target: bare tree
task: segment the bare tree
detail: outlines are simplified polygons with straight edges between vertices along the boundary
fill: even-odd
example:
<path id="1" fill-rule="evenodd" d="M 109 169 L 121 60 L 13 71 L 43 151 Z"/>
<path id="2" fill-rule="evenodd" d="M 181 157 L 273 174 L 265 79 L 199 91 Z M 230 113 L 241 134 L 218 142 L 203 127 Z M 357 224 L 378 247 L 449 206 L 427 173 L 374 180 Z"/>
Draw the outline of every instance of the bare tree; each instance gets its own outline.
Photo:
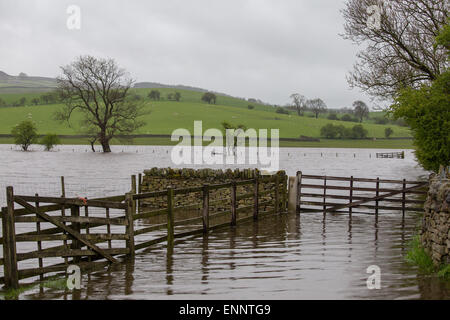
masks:
<path id="1" fill-rule="evenodd" d="M 448 14 L 448 5 L 445 0 L 392 0 L 388 1 L 376 0 L 349 0 L 342 12 L 346 21 L 344 25 L 345 30 L 343 37 L 351 40 L 357 44 L 365 43 L 365 50 L 358 52 L 358 60 L 348 78 L 349 84 L 353 87 L 359 87 L 371 95 L 386 99 L 390 98 L 400 89 L 407 86 L 417 88 L 423 83 L 427 83 L 433 80 L 448 67 L 445 50 L 434 45 L 435 38 L 447 20 Z M 375 18 L 379 22 L 375 26 L 368 24 L 370 18 Z"/>
<path id="2" fill-rule="evenodd" d="M 297 93 L 295 93 L 290 96 L 291 100 L 292 98 L 293 105 L 299 116 L 303 116 L 304 112 L 306 108 L 306 99 L 304 96 Z"/>
<path id="3" fill-rule="evenodd" d="M 327 109 L 327 107 L 325 103 L 322 99 L 318 98 L 310 100 L 307 100 L 306 104 L 311 111 L 315 114 L 315 118 L 317 119 L 320 113 L 325 113 Z"/>
<path id="4" fill-rule="evenodd" d="M 363 120 L 363 118 L 367 117 L 369 114 L 369 109 L 365 102 L 358 100 L 353 103 L 354 110 L 353 111 L 360 121 L 361 123 Z"/>
<path id="5" fill-rule="evenodd" d="M 94 135 L 91 144 L 98 140 L 102 147 L 104 152 L 110 152 L 110 140 L 118 135 L 128 135 L 144 125 L 138 118 L 146 113 L 143 109 L 143 104 L 128 98 L 129 90 L 133 83 L 125 71 L 119 67 L 113 59 L 100 59 L 90 56 L 82 56 L 69 65 L 61 67 L 63 75 L 57 78 L 58 91 L 65 105 L 64 109 L 56 113 L 56 118 L 68 122 L 76 110 L 80 111 L 82 115 L 81 125 L 87 133 Z"/>

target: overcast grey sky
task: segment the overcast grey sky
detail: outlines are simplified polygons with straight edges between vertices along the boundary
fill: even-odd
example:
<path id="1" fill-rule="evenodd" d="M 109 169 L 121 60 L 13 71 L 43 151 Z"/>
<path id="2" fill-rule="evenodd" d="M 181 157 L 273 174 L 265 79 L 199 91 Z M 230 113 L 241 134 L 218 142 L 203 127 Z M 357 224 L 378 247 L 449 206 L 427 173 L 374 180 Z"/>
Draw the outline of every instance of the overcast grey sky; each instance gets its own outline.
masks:
<path id="1" fill-rule="evenodd" d="M 103 57 L 112 57 L 138 81 L 150 81 L 171 84 L 185 84 L 222 92 L 241 97 L 258 98 L 271 103 L 282 104 L 289 102 L 289 94 L 297 92 L 309 98 L 321 97 L 330 108 L 349 107 L 355 99 L 363 99 L 371 105 L 369 98 L 356 89 L 350 90 L 345 77 L 355 61 L 358 47 L 340 37 L 339 33 L 343 32 L 343 19 L 340 12 L 345 0 L 172 0 L 128 1 L 110 0 L 106 1 L 52 0 L 0 0 L 0 70 L 15 75 L 22 71 L 30 75 L 56 77 L 59 73 L 59 66 L 70 63 L 77 55 L 88 54 Z M 81 10 L 81 30 L 69 30 L 66 25 L 69 15 L 66 11 L 69 5 L 78 5 Z"/>

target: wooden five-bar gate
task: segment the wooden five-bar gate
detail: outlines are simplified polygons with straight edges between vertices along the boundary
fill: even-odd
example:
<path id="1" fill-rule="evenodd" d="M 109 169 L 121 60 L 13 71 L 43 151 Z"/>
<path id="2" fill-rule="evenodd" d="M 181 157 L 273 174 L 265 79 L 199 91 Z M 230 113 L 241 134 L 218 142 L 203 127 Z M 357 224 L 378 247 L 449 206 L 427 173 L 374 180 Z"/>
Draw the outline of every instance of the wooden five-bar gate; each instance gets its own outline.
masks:
<path id="1" fill-rule="evenodd" d="M 122 195 L 100 199 L 68 198 L 64 196 L 54 197 L 15 195 L 12 187 L 7 187 L 7 206 L 2 208 L 2 236 L 0 243 L 3 248 L 3 257 L 0 262 L 3 267 L 3 275 L 0 280 L 8 288 L 18 288 L 20 279 L 39 277 L 42 281 L 47 274 L 65 273 L 69 265 L 74 264 L 85 270 L 106 266 L 128 256 L 133 256 L 136 251 L 164 241 L 171 246 L 176 238 L 200 233 L 225 226 L 234 225 L 243 220 L 256 219 L 263 215 L 287 212 L 287 177 L 284 173 L 271 176 L 257 176 L 251 179 L 220 184 L 178 189 L 169 187 L 165 190 L 147 193 L 136 193 L 136 176 L 132 177 L 133 185 L 132 192 Z M 216 200 L 210 199 L 210 191 L 230 189 L 230 198 L 218 200 L 228 202 L 228 209 L 210 213 L 211 204 Z M 150 211 L 137 211 L 137 202 L 152 198 L 164 198 L 166 204 L 164 208 Z M 187 195 L 191 193 L 201 194 L 201 203 L 194 206 L 177 206 L 174 200 L 176 195 Z M 252 191 L 244 194 L 238 194 L 237 190 L 241 186 L 253 186 Z M 195 212 L 193 217 L 180 217 L 178 213 L 189 210 Z M 270 183 L 270 190 L 261 190 L 260 183 Z M 240 200 L 253 199 L 250 205 Z M 268 200 L 262 201 L 267 194 L 271 196 Z"/>
<path id="2" fill-rule="evenodd" d="M 400 211 L 404 219 L 406 211 L 422 211 L 427 191 L 428 181 L 417 181 L 371 178 L 342 177 L 332 176 L 307 175 L 298 171 L 295 179 L 296 187 L 296 212 L 321 212 L 325 215 L 330 212 L 339 213 L 347 213 L 351 216 L 354 213 L 378 215 L 380 211 L 387 212 Z"/>

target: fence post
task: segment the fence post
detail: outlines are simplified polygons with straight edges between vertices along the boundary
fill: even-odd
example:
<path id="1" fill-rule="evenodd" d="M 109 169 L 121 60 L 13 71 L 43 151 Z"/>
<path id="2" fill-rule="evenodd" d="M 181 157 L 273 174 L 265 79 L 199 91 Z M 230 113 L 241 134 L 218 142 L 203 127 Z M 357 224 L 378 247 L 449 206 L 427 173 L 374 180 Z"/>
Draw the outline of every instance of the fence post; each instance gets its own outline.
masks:
<path id="1" fill-rule="evenodd" d="M 7 194 L 7 208 L 2 209 L 3 246 L 4 268 L 4 274 L 5 284 L 7 288 L 11 288 L 16 289 L 19 287 L 18 280 L 17 259 L 16 252 L 15 229 L 14 212 L 14 198 L 13 187 L 9 186 L 6 188 Z"/>
<path id="2" fill-rule="evenodd" d="M 403 179 L 403 185 L 402 183 L 403 188 L 402 197 L 402 218 L 404 221 L 405 215 L 405 209 L 406 193 L 405 191 L 406 187 L 406 179 Z"/>
<path id="3" fill-rule="evenodd" d="M 137 192 L 136 183 L 136 175 L 132 175 L 131 178 L 131 192 L 134 196 Z M 132 210 L 133 214 L 136 214 L 136 200 L 132 200 Z"/>
<path id="4" fill-rule="evenodd" d="M 276 173 L 275 180 L 275 200 L 274 209 L 276 215 L 279 211 L 279 177 L 278 173 Z"/>
<path id="5" fill-rule="evenodd" d="M 354 178 L 352 175 L 350 178 L 350 186 L 349 199 L 349 203 L 352 203 L 353 199 L 353 192 Z M 349 215 L 351 218 L 352 214 L 352 207 L 349 207 Z"/>
<path id="6" fill-rule="evenodd" d="M 134 202 L 133 197 L 133 193 L 127 193 L 125 196 L 126 209 L 125 210 L 127 222 L 126 231 L 128 238 L 127 242 L 126 243 L 129 250 L 129 254 L 130 256 L 134 256 L 135 252 L 134 231 L 134 221 L 133 217 L 135 213 L 135 208 L 133 205 Z M 109 211 L 108 214 L 109 216 Z"/>
<path id="7" fill-rule="evenodd" d="M 324 176 L 324 180 L 323 193 L 323 205 L 324 217 L 326 214 L 326 198 L 327 182 L 327 178 L 328 177 Z"/>
<path id="8" fill-rule="evenodd" d="M 302 177 L 302 173 L 303 172 L 299 171 L 297 173 L 297 187 L 296 212 L 298 214 L 300 214 L 301 208 L 301 195 Z"/>
<path id="9" fill-rule="evenodd" d="M 254 193 L 254 206 L 253 215 L 253 219 L 256 220 L 258 219 L 259 211 L 259 180 L 258 175 L 255 176 Z"/>
<path id="10" fill-rule="evenodd" d="M 380 181 L 379 177 L 377 177 L 376 186 L 376 197 L 380 196 L 379 195 L 379 191 Z M 377 198 L 376 202 L 376 206 L 375 211 L 376 216 L 378 216 L 379 206 L 379 201 Z"/>
<path id="11" fill-rule="evenodd" d="M 39 236 L 41 233 L 40 222 L 38 221 L 36 221 L 36 234 Z M 37 249 L 39 253 L 41 252 L 42 248 L 42 241 L 38 240 L 37 243 Z M 43 260 L 40 256 L 40 258 L 38 258 L 38 264 L 39 268 L 43 268 Z M 38 211 L 40 205 L 38 201 L 36 201 L 35 204 L 36 210 Z M 44 275 L 42 274 L 39 275 L 40 281 L 43 281 L 44 279 Z M 40 218 L 38 214 L 36 214 L 36 218 L 38 219 Z M 37 197 L 39 196 L 37 192 L 35 195 Z"/>
<path id="12" fill-rule="evenodd" d="M 79 217 L 80 215 L 80 207 L 75 205 L 72 205 L 71 208 L 71 217 Z M 81 249 L 81 242 L 75 239 L 73 239 L 70 247 L 72 249 Z M 70 227 L 74 230 L 80 233 L 81 229 L 80 227 L 80 223 L 76 222 L 72 222 Z M 73 257 L 73 261 L 74 263 L 78 263 L 79 262 L 81 257 Z"/>
<path id="13" fill-rule="evenodd" d="M 208 232 L 209 226 L 209 186 L 206 184 L 204 184 L 203 187 L 203 214 L 202 218 L 203 222 L 203 232 L 206 233 Z"/>
<path id="14" fill-rule="evenodd" d="M 138 175 L 138 182 L 137 189 L 138 194 L 142 193 L 142 175 L 140 172 Z M 139 213 L 140 210 L 140 200 L 137 200 L 137 209 Z"/>
<path id="15" fill-rule="evenodd" d="M 167 239 L 167 243 L 168 247 L 172 247 L 174 240 L 174 209 L 173 211 L 174 203 L 174 191 L 172 185 L 167 188 Z"/>
<path id="16" fill-rule="evenodd" d="M 237 187 L 236 186 L 236 181 L 232 181 L 231 192 L 231 217 L 232 215 L 231 221 L 231 225 L 234 226 L 236 225 L 237 215 L 237 210 L 236 191 Z"/>

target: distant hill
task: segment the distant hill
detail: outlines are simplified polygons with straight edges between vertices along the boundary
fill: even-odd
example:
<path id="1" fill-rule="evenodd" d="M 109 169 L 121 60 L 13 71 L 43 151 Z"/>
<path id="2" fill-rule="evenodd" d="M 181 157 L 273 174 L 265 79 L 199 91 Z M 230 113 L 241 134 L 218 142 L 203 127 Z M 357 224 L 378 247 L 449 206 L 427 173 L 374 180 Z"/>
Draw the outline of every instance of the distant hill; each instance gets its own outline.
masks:
<path id="1" fill-rule="evenodd" d="M 13 76 L 6 73 L 0 70 L 0 93 L 10 93 L 33 92 L 48 91 L 54 89 L 56 86 L 56 79 L 47 77 L 28 76 L 24 73 L 21 73 L 17 76 Z"/>
<path id="2" fill-rule="evenodd" d="M 172 85 L 164 84 L 153 82 L 138 82 L 140 83 L 135 83 L 134 88 L 142 88 L 155 89 L 166 88 L 178 90 L 185 90 L 199 92 L 214 92 L 223 96 L 227 96 L 231 97 L 232 96 L 219 92 L 217 92 L 201 88 L 189 86 L 181 85 Z"/>

